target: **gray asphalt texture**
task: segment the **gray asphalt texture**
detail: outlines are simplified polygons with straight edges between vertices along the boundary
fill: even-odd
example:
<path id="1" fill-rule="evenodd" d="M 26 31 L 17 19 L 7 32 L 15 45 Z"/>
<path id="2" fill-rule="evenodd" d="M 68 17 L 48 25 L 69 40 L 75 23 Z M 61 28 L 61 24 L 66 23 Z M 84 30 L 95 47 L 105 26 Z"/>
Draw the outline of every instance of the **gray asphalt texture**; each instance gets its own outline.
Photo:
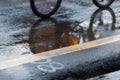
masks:
<path id="1" fill-rule="evenodd" d="M 103 17 L 102 16 L 104 23 L 101 27 L 90 28 L 89 23 L 91 22 L 90 26 L 92 24 L 94 20 L 91 18 L 94 18 L 96 14 L 97 15 L 96 20 L 100 20 L 101 16 L 100 18 L 101 13 L 99 14 L 98 14 L 100 10 L 96 11 L 98 8 L 90 2 L 91 3 L 87 2 L 87 3 L 83 5 L 79 4 L 78 3 L 77 1 L 71 3 L 67 1 L 63 1 L 63 2 L 60 8 L 56 14 L 52 16 L 52 18 L 47 20 L 43 20 L 34 15 L 30 7 L 29 1 L 17 0 L 3 0 L 5 1 L 0 1 L 0 37 L 0 61 L 11 60 L 9 59 L 17 58 L 23 55 L 31 55 L 38 52 L 41 52 L 72 45 L 74 45 L 71 41 L 67 41 L 70 39 L 68 37 L 64 38 L 63 39 L 65 42 L 62 41 L 62 35 L 68 33 L 72 33 L 74 37 L 76 37 L 78 44 L 85 42 L 102 38 L 118 34 L 120 33 L 120 29 L 119 16 L 120 15 L 119 10 L 120 5 L 116 3 L 120 2 L 118 1 L 114 2 L 112 6 L 111 7 L 113 11 L 111 13 L 108 9 L 108 12 L 103 12 L 105 13 Z M 76 80 L 88 78 L 95 76 L 97 76 L 101 74 L 110 72 L 115 71 L 120 69 L 119 60 L 119 51 L 120 53 L 119 47 L 120 43 L 119 42 L 115 42 L 110 44 L 101 46 L 94 48 L 73 53 L 56 57 L 50 59 L 50 61 L 48 58 L 48 63 L 43 66 L 43 65 L 42 66 L 49 70 L 49 67 L 46 66 L 47 65 L 49 66 L 51 62 L 53 67 L 57 67 L 58 69 L 54 72 L 43 72 L 38 64 L 39 62 L 42 64 L 46 61 L 47 60 L 39 61 L 38 60 L 37 63 L 30 63 L 4 70 L 0 71 L 0 80 L 61 80 Z M 73 28 L 80 28 L 82 26 L 81 35 L 83 40 L 79 39 L 79 35 L 78 37 L 77 34 L 73 32 Z M 44 45 L 40 46 L 35 45 L 38 41 L 33 39 L 34 37 L 38 39 L 40 44 L 44 42 Z M 36 32 L 41 32 L 38 34 L 34 32 Z M 44 32 L 49 29 L 50 31 Z M 89 29 L 91 30 L 87 32 L 88 28 Z M 41 37 L 42 36 L 42 40 L 39 40 Z M 89 68 L 88 65 L 92 65 Z M 42 49 L 37 49 L 40 47 Z M 85 23 L 84 25 L 81 23 Z M 104 77 L 103 80 L 105 80 Z M 50 27 L 45 27 L 48 26 Z M 64 64 L 64 69 L 63 67 Z M 86 74 L 89 73 L 91 74 Z"/>
<path id="2" fill-rule="evenodd" d="M 84 80 L 87 78 L 94 77 L 103 74 L 119 70 L 120 68 L 120 59 L 119 61 L 120 55 L 120 51 L 118 47 L 120 47 L 120 41 L 105 45 L 104 45 L 97 47 L 85 50 L 74 52 L 73 53 L 64 55 L 42 60 L 29 63 L 18 66 L 11 68 L 3 70 L 0 71 L 0 79 L 5 80 L 66 80 L 69 78 L 71 78 L 71 80 Z M 51 64 L 52 62 L 52 66 L 56 68 L 56 71 L 52 70 L 51 66 L 48 64 Z M 43 66 L 45 68 L 39 68 L 39 66 Z M 48 71 L 46 71 L 42 69 L 46 69 Z M 50 70 L 52 71 L 49 71 Z"/>

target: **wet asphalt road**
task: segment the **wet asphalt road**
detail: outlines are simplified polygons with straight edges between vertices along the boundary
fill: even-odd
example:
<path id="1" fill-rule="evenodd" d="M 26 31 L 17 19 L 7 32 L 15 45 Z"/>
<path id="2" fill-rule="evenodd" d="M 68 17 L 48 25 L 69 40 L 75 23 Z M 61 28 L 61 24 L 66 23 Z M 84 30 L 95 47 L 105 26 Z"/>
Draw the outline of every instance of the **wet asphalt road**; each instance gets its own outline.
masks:
<path id="1" fill-rule="evenodd" d="M 17 66 L 6 69 L 0 71 L 0 79 L 5 80 L 84 80 L 87 78 L 94 77 L 92 76 L 97 76 L 101 74 L 111 72 L 120 68 L 120 61 L 119 59 L 120 55 L 119 54 L 120 50 L 117 48 L 120 47 L 120 42 L 118 41 L 113 43 L 105 45 L 104 45 L 97 47 L 92 48 L 85 50 L 73 52 L 74 53 L 58 56 L 54 57 L 40 60 L 38 60 L 34 62 L 29 62 L 29 63 Z M 110 78 L 108 74 L 107 77 L 109 78 L 111 79 L 106 79 L 106 76 L 102 77 L 99 79 L 94 79 L 97 80 L 119 80 L 119 75 L 118 78 L 116 73 L 112 75 L 111 74 L 109 74 L 115 78 Z M 87 79 L 90 80 L 95 80 L 93 79 Z M 100 53 L 97 53 L 98 52 Z"/>
<path id="2" fill-rule="evenodd" d="M 97 7 L 91 3 L 91 5 L 85 5 L 81 6 L 80 4 L 76 5 L 76 3 L 70 3 L 64 0 L 60 8 L 56 14 L 51 17 L 54 19 L 43 20 L 35 16 L 32 12 L 30 6 L 29 1 L 13 1 L 15 0 L 10 1 L 6 0 L 6 3 L 3 2 L 5 1 L 0 1 L 0 46 L 0 61 L 4 61 L 4 60 L 16 58 L 21 56 L 22 55 L 26 55 L 33 54 L 30 49 L 32 48 L 32 52 L 33 51 L 43 52 L 44 51 L 53 49 L 67 46 L 71 45 L 85 42 L 93 40 L 98 39 L 105 36 L 111 32 L 110 30 L 106 30 L 103 28 L 99 29 L 99 26 L 98 28 L 98 32 L 95 30 L 97 29 L 96 25 L 99 25 L 96 23 L 94 24 L 95 26 L 93 33 L 91 33 L 92 36 L 88 36 L 89 33 L 88 33 L 85 31 L 89 29 L 89 23 L 92 21 L 90 21 L 92 14 L 94 17 L 95 12 L 97 9 Z M 104 13 L 103 17 L 104 19 L 103 21 L 105 22 L 104 26 L 108 26 L 106 24 L 112 25 L 110 24 L 113 23 L 112 26 L 117 28 L 119 28 L 119 5 L 114 3 L 112 6 L 114 8 L 112 8 L 116 16 L 118 16 L 117 18 L 117 20 L 114 15 L 110 15 L 114 13 L 109 13 L 109 9 L 108 11 L 103 11 Z M 36 44 L 34 47 L 34 45 L 37 41 L 36 41 L 32 39 L 33 37 L 38 38 L 35 40 L 39 40 L 39 37 L 44 38 L 38 43 L 42 43 L 41 50 L 38 49 L 34 50 L 33 49 L 35 47 L 35 48 L 39 48 L 38 47 Z M 74 42 L 70 42 L 70 39 L 69 37 L 70 36 L 66 37 L 66 41 L 68 38 L 69 42 L 63 42 L 64 37 L 67 36 L 69 32 L 75 39 L 76 37 L 76 41 Z M 98 9 L 97 17 L 96 20 L 101 20 L 99 19 L 103 16 L 99 16 L 102 15 L 100 11 L 100 14 Z M 81 29 L 80 33 L 74 31 L 77 29 Z M 119 32 L 119 29 L 115 29 L 117 30 L 114 32 Z M 116 19 L 116 23 L 115 26 L 114 25 L 115 19 Z M 83 40 L 79 38 L 80 37 L 84 37 Z M 106 32 L 105 33 L 105 34 L 101 34 L 102 32 Z M 91 39 L 86 39 L 85 41 L 85 38 L 89 38 Z M 48 31 L 46 33 L 46 30 L 50 30 Z M 45 36 L 46 37 L 41 37 L 41 36 Z M 49 45 L 49 48 L 46 46 Z M 89 2 L 85 3 L 88 4 Z M 71 6 L 68 5 L 71 4 Z M 110 27 L 107 28 L 110 29 Z M 77 35 L 81 34 L 80 35 L 80 36 Z M 45 40 L 43 39 L 46 38 Z M 108 20 L 109 18 L 109 22 Z M 42 25 L 42 29 L 41 27 Z"/>
<path id="3" fill-rule="evenodd" d="M 120 33 L 119 29 L 120 25 L 119 19 L 120 13 L 119 9 L 120 5 L 115 2 L 112 6 L 112 10 L 114 11 L 108 10 L 102 12 L 104 13 L 98 12 L 102 10 L 100 10 L 96 11 L 97 9 L 98 8 L 91 3 L 87 2 L 89 4 L 85 5 L 82 5 L 74 3 L 69 3 L 68 1 L 64 1 L 61 6 L 57 13 L 53 15 L 51 19 L 43 20 L 35 16 L 31 11 L 29 1 L 15 0 L 3 0 L 5 1 L 0 1 L 0 49 L 0 61 L 3 61 L 11 59 L 20 57 L 24 55 L 30 55 L 32 54 L 50 50 L 54 49 L 68 46 L 82 43 L 108 36 L 114 35 Z M 89 24 L 94 19 L 90 19 L 92 15 L 96 17 L 94 21 L 100 21 L 102 15 L 103 22 L 102 20 L 101 23 L 102 25 L 104 21 L 104 26 L 103 24 L 101 28 L 97 27 L 100 24 L 94 23 L 94 29 L 92 26 L 92 31 L 89 25 Z M 77 29 L 81 30 L 80 33 L 74 31 Z M 90 28 L 91 32 L 86 31 Z M 39 43 L 41 45 L 36 45 Z"/>
<path id="4" fill-rule="evenodd" d="M 30 45 L 29 42 L 32 44 L 34 41 L 34 40 L 32 41 L 30 40 L 32 36 L 30 35 L 34 35 L 34 27 L 36 27 L 36 23 L 40 23 L 37 27 L 41 26 L 41 23 L 44 22 L 47 24 L 45 25 L 49 25 L 49 23 L 47 21 L 41 20 L 32 13 L 30 6 L 29 1 L 17 1 L 13 0 L 11 1 L 7 0 L 5 1 L 0 1 L 0 36 L 0 60 L 2 61 L 19 57 L 26 54 L 27 55 L 32 54 L 32 53 L 29 46 Z M 53 16 L 54 20 L 48 20 L 53 26 L 48 27 L 48 30 L 50 27 L 51 32 L 55 32 L 56 31 L 55 27 L 56 28 L 62 29 L 59 33 L 58 31 L 59 35 L 58 36 L 56 34 L 51 36 L 54 36 L 56 39 L 56 36 L 60 38 L 60 33 L 61 35 L 64 31 L 64 29 L 65 28 L 69 28 L 69 26 L 75 26 L 87 19 L 89 19 L 90 15 L 95 11 L 92 11 L 97 9 L 97 8 L 92 6 L 92 8 L 89 8 L 89 6 L 83 6 L 79 7 L 80 6 L 75 4 L 77 3 L 72 3 L 70 7 L 68 2 L 63 2 L 61 7 L 55 15 Z M 43 44 L 43 48 L 46 45 L 52 42 L 43 40 L 44 43 L 45 41 L 45 44 Z M 42 48 L 44 49 L 40 51 L 44 51 L 53 49 L 55 48 L 47 49 Z M 84 10 L 85 9 L 89 11 L 90 9 L 90 13 L 84 12 L 83 12 Z M 77 17 L 77 15 L 82 15 L 84 16 Z M 62 26 L 65 27 L 63 28 L 61 28 Z M 47 44 L 46 44 L 47 41 L 49 43 Z M 42 33 L 40 34 L 44 34 L 46 33 Z M 35 35 L 36 37 L 39 35 Z M 50 39 L 53 41 L 55 40 L 54 38 L 54 40 Z M 59 46 L 55 47 L 58 48 L 58 47 Z M 50 33 L 53 34 L 55 33 Z M 52 46 L 51 44 L 49 45 Z M 87 7 L 87 9 L 85 8 Z M 82 11 L 83 13 L 81 13 Z M 47 32 L 46 34 L 48 34 Z M 57 43 L 55 43 L 53 42 L 55 44 Z M 79 10 L 81 11 L 78 11 Z M 85 14 L 87 15 L 84 15 Z M 58 26 L 60 27 L 57 27 Z"/>

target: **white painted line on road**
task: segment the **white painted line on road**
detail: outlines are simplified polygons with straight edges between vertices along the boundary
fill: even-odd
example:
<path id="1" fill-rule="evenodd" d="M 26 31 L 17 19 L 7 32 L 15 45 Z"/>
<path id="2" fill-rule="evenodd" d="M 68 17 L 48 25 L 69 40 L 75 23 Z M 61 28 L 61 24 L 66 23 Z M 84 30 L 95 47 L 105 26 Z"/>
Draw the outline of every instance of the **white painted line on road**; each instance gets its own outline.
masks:
<path id="1" fill-rule="evenodd" d="M 66 54 L 71 53 L 77 51 L 83 50 L 95 47 L 107 44 L 115 42 L 120 41 L 120 35 L 117 35 L 109 37 L 96 40 L 81 44 L 75 45 L 72 46 L 59 49 L 48 51 L 36 54 L 30 55 L 28 55 L 21 57 L 20 58 L 6 61 L 0 62 L 0 70 L 6 69 L 12 67 L 24 64 L 35 61 L 51 57 L 53 57 Z"/>

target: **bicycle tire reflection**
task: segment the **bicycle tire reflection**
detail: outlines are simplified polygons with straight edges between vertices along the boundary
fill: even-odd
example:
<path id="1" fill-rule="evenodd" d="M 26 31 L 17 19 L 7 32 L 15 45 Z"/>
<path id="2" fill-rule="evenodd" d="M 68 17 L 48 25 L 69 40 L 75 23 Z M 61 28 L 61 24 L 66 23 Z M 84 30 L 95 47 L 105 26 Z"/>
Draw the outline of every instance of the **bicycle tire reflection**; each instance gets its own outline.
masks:
<path id="1" fill-rule="evenodd" d="M 30 47 L 32 52 L 34 53 L 38 53 L 55 49 L 65 47 L 74 45 L 79 44 L 90 41 L 103 37 L 101 36 L 107 31 L 113 31 L 115 28 L 116 18 L 114 13 L 112 9 L 111 8 L 107 8 L 105 9 L 99 9 L 95 11 L 91 17 L 90 22 L 87 22 L 85 21 L 81 23 L 72 23 L 68 21 L 64 22 L 65 21 L 58 21 L 54 19 L 45 19 L 39 20 L 33 25 L 29 36 L 30 36 L 29 41 Z M 108 21 L 104 16 L 104 10 L 108 17 L 110 17 L 109 22 Z M 86 23 L 87 23 L 87 26 L 83 24 Z"/>

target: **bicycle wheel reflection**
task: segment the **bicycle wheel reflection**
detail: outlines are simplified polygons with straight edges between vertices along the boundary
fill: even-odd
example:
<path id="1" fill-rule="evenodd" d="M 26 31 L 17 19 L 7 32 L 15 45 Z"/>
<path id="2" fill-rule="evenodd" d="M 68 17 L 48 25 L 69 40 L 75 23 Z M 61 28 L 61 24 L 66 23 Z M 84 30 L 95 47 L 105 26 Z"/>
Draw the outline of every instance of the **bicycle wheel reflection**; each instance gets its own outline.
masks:
<path id="1" fill-rule="evenodd" d="M 45 19 L 43 20 L 39 20 L 33 25 L 29 36 L 30 36 L 29 42 L 31 50 L 33 53 L 37 53 L 50 50 L 54 49 L 57 45 L 56 34 L 56 25 L 55 27 L 56 23 L 54 19 Z"/>
<path id="2" fill-rule="evenodd" d="M 68 22 L 57 21 L 57 20 L 50 18 L 52 19 L 43 19 L 39 20 L 33 25 L 29 35 L 29 40 L 30 48 L 33 53 L 38 53 L 51 50 L 59 48 L 63 47 L 60 45 L 62 44 L 60 40 L 61 40 L 61 37 L 65 30 L 70 29 L 69 25 L 71 24 Z"/>
<path id="3" fill-rule="evenodd" d="M 104 35 L 104 32 L 111 31 L 115 30 L 116 18 L 116 17 L 113 10 L 110 8 L 106 8 L 104 9 L 99 9 L 95 11 L 91 17 L 90 23 L 89 26 L 88 33 L 92 33 L 92 36 L 94 33 L 94 36 L 92 37 L 99 38 L 100 38 L 100 36 Z M 90 34 L 89 36 L 91 36 Z"/>

